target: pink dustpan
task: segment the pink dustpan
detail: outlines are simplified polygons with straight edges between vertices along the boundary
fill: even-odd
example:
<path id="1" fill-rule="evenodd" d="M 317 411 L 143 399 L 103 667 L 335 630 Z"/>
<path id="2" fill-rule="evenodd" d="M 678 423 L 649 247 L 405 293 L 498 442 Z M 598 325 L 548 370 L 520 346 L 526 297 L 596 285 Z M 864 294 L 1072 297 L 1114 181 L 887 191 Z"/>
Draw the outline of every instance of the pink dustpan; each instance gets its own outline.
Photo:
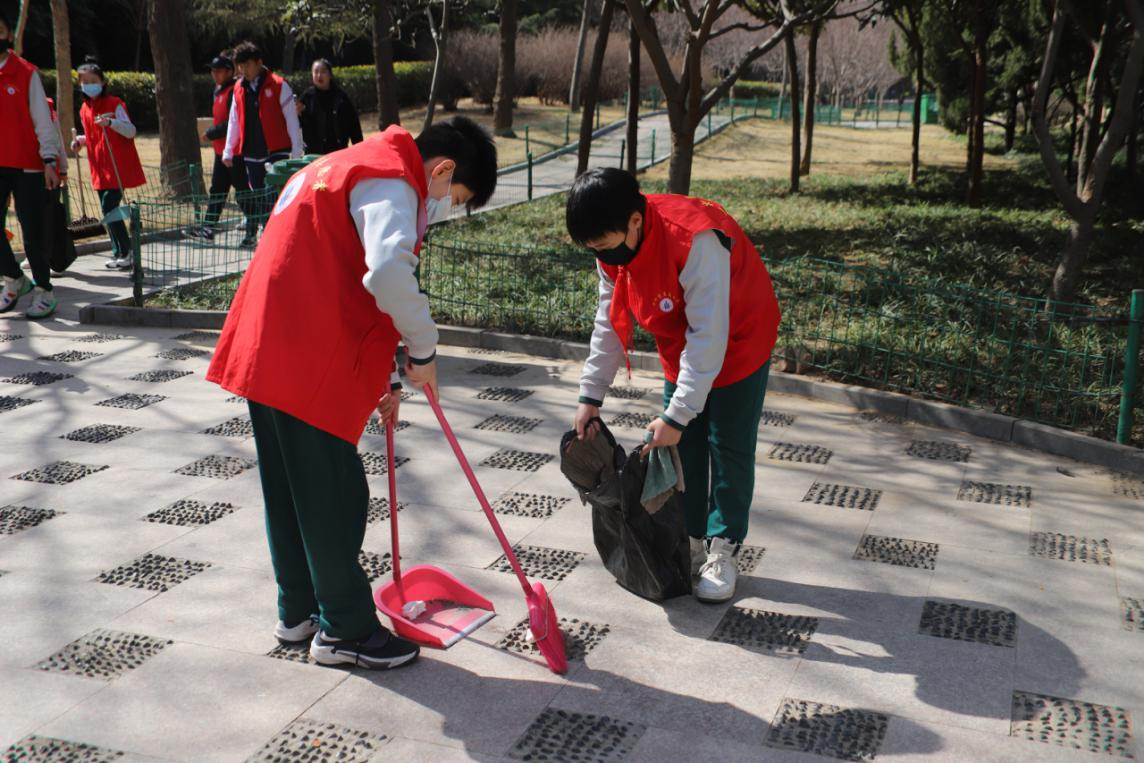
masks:
<path id="1" fill-rule="evenodd" d="M 447 648 L 476 630 L 495 616 L 494 605 L 443 569 L 427 565 L 419 565 L 402 572 L 400 565 L 398 523 L 393 426 L 387 422 L 386 431 L 391 531 L 393 579 L 375 590 L 374 600 L 378 609 L 389 617 L 398 635 L 430 647 Z"/>

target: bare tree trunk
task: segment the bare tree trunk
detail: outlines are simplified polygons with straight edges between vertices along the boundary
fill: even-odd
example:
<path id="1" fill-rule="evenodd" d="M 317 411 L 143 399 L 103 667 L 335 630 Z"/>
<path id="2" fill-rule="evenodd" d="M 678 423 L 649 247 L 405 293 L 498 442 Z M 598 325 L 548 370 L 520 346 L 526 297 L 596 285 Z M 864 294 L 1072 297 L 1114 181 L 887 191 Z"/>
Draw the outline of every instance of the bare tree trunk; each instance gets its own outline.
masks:
<path id="1" fill-rule="evenodd" d="M 1070 183 L 1075 183 L 1076 177 L 1076 158 L 1079 146 L 1078 137 L 1079 103 L 1074 93 L 1069 98 L 1071 109 L 1069 147 L 1065 172 L 1066 176 Z"/>
<path id="2" fill-rule="evenodd" d="M 603 66 L 614 9 L 614 0 L 604 0 L 588 78 L 584 88 L 578 150 L 577 177 L 587 171 L 592 141 L 593 124 Z"/>
<path id="3" fill-rule="evenodd" d="M 442 0 L 442 15 L 440 28 L 438 28 L 433 17 L 431 4 L 425 8 L 429 22 L 431 34 L 435 45 L 435 59 L 425 119 L 422 128 L 422 132 L 432 125 L 435 109 L 435 105 L 442 69 L 445 51 L 448 0 Z"/>
<path id="4" fill-rule="evenodd" d="M 184 3 L 180 0 L 150 0 L 148 29 L 155 70 L 156 96 L 162 166 L 170 166 L 178 162 L 201 165 L 201 158 L 193 94 L 193 76 Z M 202 191 L 201 172 L 194 177 L 173 183 L 170 177 L 163 177 L 164 184 L 178 195 Z"/>
<path id="5" fill-rule="evenodd" d="M 31 0 L 21 0 L 18 11 L 16 27 L 14 31 L 14 42 L 13 46 L 17 55 L 22 55 L 23 51 L 23 43 L 27 25 L 29 9 Z"/>
<path id="6" fill-rule="evenodd" d="M 68 15 L 67 0 L 51 0 L 51 7 L 57 76 L 56 89 L 56 104 L 59 126 L 65 147 L 70 146 L 71 130 L 76 126 L 76 115 L 74 103 L 74 86 L 71 79 L 72 64 L 71 57 L 70 24 Z"/>
<path id="7" fill-rule="evenodd" d="M 142 70 L 142 59 L 144 39 L 147 31 L 145 22 L 147 17 L 146 0 L 137 0 L 134 9 L 136 16 L 135 27 L 136 37 L 136 44 L 133 65 L 133 70 L 136 71 Z"/>
<path id="8" fill-rule="evenodd" d="M 984 23 L 983 0 L 977 0 L 975 4 L 973 59 L 973 80 L 971 122 L 972 137 L 970 141 L 969 174 L 966 202 L 970 207 L 979 207 L 981 203 L 983 171 L 986 71 L 986 47 L 988 32 Z"/>
<path id="9" fill-rule="evenodd" d="M 695 132 L 693 127 L 672 132 L 672 153 L 669 161 L 668 180 L 668 193 L 687 195 L 689 191 L 694 154 Z"/>
<path id="10" fill-rule="evenodd" d="M 628 99 L 626 119 L 626 170 L 634 176 L 637 170 L 638 162 L 638 138 L 640 91 L 640 66 L 641 44 L 634 23 L 629 23 L 629 46 Z"/>
<path id="11" fill-rule="evenodd" d="M 800 175 L 810 175 L 811 166 L 815 120 L 815 111 L 817 100 L 817 46 L 824 22 L 816 21 L 811 26 L 807 47 L 806 86 L 804 115 L 805 143 L 799 171 Z"/>
<path id="12" fill-rule="evenodd" d="M 397 85 L 393 62 L 393 50 L 391 34 L 392 24 L 391 0 L 372 0 L 372 37 L 373 53 L 376 70 L 376 82 L 378 106 L 378 130 L 385 130 L 389 125 L 400 124 L 400 115 L 397 97 Z"/>
<path id="13" fill-rule="evenodd" d="M 1091 164 L 1078 170 L 1078 182 L 1074 187 L 1067 180 L 1055 151 L 1045 110 L 1054 79 L 1062 41 L 1066 34 L 1066 13 L 1059 0 L 1054 5 L 1053 20 L 1034 97 L 1033 120 L 1043 161 L 1053 188 L 1073 222 L 1068 245 L 1061 255 L 1049 292 L 1050 300 L 1070 302 L 1075 298 L 1076 289 L 1091 242 L 1093 230 L 1102 202 L 1113 159 L 1123 145 L 1132 119 L 1132 108 L 1144 70 L 1144 4 L 1137 0 L 1127 4 L 1128 14 L 1132 22 L 1131 46 L 1124 60 L 1122 76 L 1108 128 L 1095 150 Z M 1091 71 L 1096 68 L 1105 36 L 1111 33 L 1106 24 L 1101 32 L 1102 40 L 1094 47 Z M 1089 83 L 1100 87 L 1101 77 L 1090 78 Z M 1085 162 L 1085 152 L 1077 160 Z M 1086 103 L 1091 100 L 1086 92 Z"/>
<path id="14" fill-rule="evenodd" d="M 790 83 L 791 126 L 790 193 L 798 193 L 800 189 L 800 159 L 801 117 L 799 111 L 799 86 L 796 49 L 793 28 L 787 32 L 784 40 Z"/>
<path id="15" fill-rule="evenodd" d="M 499 53 L 496 89 L 494 99 L 494 135 L 513 137 L 513 105 L 515 94 L 515 62 L 517 27 L 517 0 L 501 0 L 501 14 L 499 28 Z"/>
<path id="16" fill-rule="evenodd" d="M 582 15 L 578 38 L 577 52 L 573 64 L 569 101 L 570 109 L 574 112 L 579 110 L 581 102 L 581 84 L 583 63 L 590 24 L 590 17 L 595 0 L 584 0 Z"/>
<path id="17" fill-rule="evenodd" d="M 914 46 L 915 54 L 915 93 L 913 107 L 913 112 L 911 146 L 911 156 L 908 185 L 917 186 L 920 167 L 920 134 L 922 119 L 922 95 L 924 87 L 924 51 L 921 40 L 920 35 L 915 34 Z"/>
<path id="18" fill-rule="evenodd" d="M 1134 190 L 1137 185 L 1138 155 L 1138 145 L 1141 120 L 1141 95 L 1138 91 L 1133 107 L 1127 141 L 1126 158 L 1126 166 L 1129 178 L 1130 185 Z"/>
<path id="19" fill-rule="evenodd" d="M 1103 89 L 1101 85 L 1105 77 L 1107 58 L 1105 54 L 1105 44 L 1111 22 L 1111 0 L 1107 1 L 1104 11 L 1105 14 L 1100 36 L 1093 47 L 1092 57 L 1086 80 L 1085 94 L 1081 125 L 1080 145 L 1077 156 L 1077 176 L 1076 181 L 1078 195 L 1087 182 L 1087 175 L 1101 137 L 1103 105 Z"/>
<path id="20" fill-rule="evenodd" d="M 296 33 L 293 28 L 285 28 L 284 33 L 281 73 L 285 75 L 293 74 L 295 70 L 295 59 L 298 41 Z"/>
<path id="21" fill-rule="evenodd" d="M 1007 153 L 1013 150 L 1015 139 L 1017 124 L 1017 111 L 1018 101 L 1016 88 L 1012 88 L 1007 94 L 1007 101 L 1005 125 L 1005 149 Z"/>

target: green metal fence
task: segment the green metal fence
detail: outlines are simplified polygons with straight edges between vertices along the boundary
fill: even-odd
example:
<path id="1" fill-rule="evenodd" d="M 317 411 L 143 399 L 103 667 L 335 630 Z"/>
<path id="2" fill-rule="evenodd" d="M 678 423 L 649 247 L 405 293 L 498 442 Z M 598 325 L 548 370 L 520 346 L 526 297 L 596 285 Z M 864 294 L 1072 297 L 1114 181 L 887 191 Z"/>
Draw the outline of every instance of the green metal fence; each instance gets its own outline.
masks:
<path id="1" fill-rule="evenodd" d="M 1130 321 L 1126 309 L 1059 303 L 931 281 L 910 281 L 888 271 L 808 258 L 768 261 L 783 312 L 777 357 L 789 360 L 788 365 L 844 381 L 1002 413 L 1112 439 L 1141 398 L 1135 378 L 1136 354 L 1129 336 L 1132 326 L 1138 335 L 1144 312 L 1144 293 L 1140 294 L 1137 320 Z M 585 253 L 510 246 L 470 244 L 433 237 L 422 252 L 421 278 L 436 317 L 446 323 L 584 340 L 590 335 L 596 304 L 594 260 Z M 1128 443 L 1133 426 L 1130 418 L 1120 440 Z M 645 335 L 639 344 L 646 349 L 650 341 Z"/>

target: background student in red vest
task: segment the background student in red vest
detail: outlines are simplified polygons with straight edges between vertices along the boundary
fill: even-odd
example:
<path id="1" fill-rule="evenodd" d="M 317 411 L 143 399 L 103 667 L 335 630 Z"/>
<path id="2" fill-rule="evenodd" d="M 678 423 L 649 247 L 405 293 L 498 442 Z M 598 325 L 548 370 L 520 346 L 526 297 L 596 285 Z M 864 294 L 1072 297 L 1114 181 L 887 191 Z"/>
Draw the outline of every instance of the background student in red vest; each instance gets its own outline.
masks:
<path id="1" fill-rule="evenodd" d="M 572 240 L 595 251 L 600 279 L 599 303 L 588 357 L 581 376 L 579 405 L 573 423 L 581 439 L 595 437 L 596 426 L 591 424 L 630 346 L 634 320 L 654 336 L 665 376 L 664 413 L 649 425 L 649 448 L 678 445 L 684 473 L 687 526 L 691 536 L 693 573 L 699 575 L 695 593 L 701 601 L 724 602 L 734 595 L 737 571 L 734 557 L 746 536 L 753 489 L 757 432 L 780 315 L 770 277 L 757 251 L 733 218 L 713 201 L 676 195 L 643 195 L 635 178 L 618 168 L 594 169 L 577 178 L 569 193 L 565 217 Z"/>
<path id="2" fill-rule="evenodd" d="M 212 98 L 212 125 L 200 136 L 202 141 L 211 141 L 215 156 L 209 193 L 212 200 L 208 205 L 203 225 L 189 229 L 187 235 L 208 240 L 213 239 L 218 220 L 231 188 L 235 189 L 237 201 L 245 213 L 250 209 L 241 193 L 248 190 L 249 186 L 245 170 L 245 163 L 238 155 L 229 167 L 222 160 L 226 138 L 236 82 L 234 64 L 232 58 L 233 53 L 223 52 L 212 60 L 209 66 L 215 85 Z"/>
<path id="3" fill-rule="evenodd" d="M 346 149 L 325 156 L 297 172 L 281 190 L 255 254 L 232 303 L 206 378 L 248 400 L 266 509 L 268 539 L 279 592 L 277 638 L 287 642 L 311 639 L 310 654 L 321 664 L 345 663 L 381 670 L 410 662 L 419 654 L 416 645 L 390 634 L 378 621 L 367 576 L 358 562 L 366 526 L 369 488 L 356 446 L 374 408 L 396 424 L 400 385 L 393 360 L 399 339 L 407 348 L 406 376 L 415 386 L 436 388 L 435 356 L 438 333 L 415 274 L 426 225 L 447 218 L 453 204 L 481 207 L 491 196 L 496 184 L 496 148 L 489 135 L 472 121 L 460 117 L 432 125 L 415 140 L 399 125 Z M 301 347 L 318 354 L 309 360 L 298 353 Z"/>
<path id="4" fill-rule="evenodd" d="M 102 212 L 106 215 L 120 206 L 124 190 L 144 185 L 146 181 L 134 143 L 136 128 L 131 121 L 123 101 L 107 92 L 106 81 L 101 68 L 90 57 L 77 70 L 84 101 L 80 109 L 80 120 L 84 132 L 73 141 L 72 150 L 87 147 L 92 184 L 98 195 Z M 127 270 L 132 268 L 130 241 L 125 222 L 117 221 L 106 225 L 113 249 L 105 267 L 112 269 Z"/>
<path id="5" fill-rule="evenodd" d="M 265 188 L 266 165 L 283 159 L 301 157 L 303 144 L 293 92 L 286 81 L 263 65 L 261 50 L 250 41 L 236 46 L 234 60 L 241 77 L 235 88 L 222 160 L 227 166 L 231 166 L 239 154 L 244 163 L 251 191 L 260 191 Z M 268 213 L 273 197 L 268 193 L 254 194 L 253 210 L 256 216 L 264 218 Z M 258 222 L 248 219 L 247 235 L 241 245 L 245 247 L 255 246 Z"/>
<path id="6" fill-rule="evenodd" d="M 58 169 L 63 153 L 60 135 L 53 121 L 39 74 L 35 67 L 11 51 L 13 30 L 8 16 L 0 10 L 0 214 L 0 231 L 3 231 L 10 196 L 14 198 L 17 219 L 21 227 L 25 251 L 32 271 L 33 281 L 24 276 L 6 235 L 0 234 L 0 272 L 3 276 L 3 287 L 0 291 L 0 313 L 12 311 L 24 295 L 34 291 L 33 301 L 24 314 L 29 318 L 43 318 L 55 311 L 57 304 L 53 291 L 44 235 L 49 193 L 58 189 L 60 182 Z"/>

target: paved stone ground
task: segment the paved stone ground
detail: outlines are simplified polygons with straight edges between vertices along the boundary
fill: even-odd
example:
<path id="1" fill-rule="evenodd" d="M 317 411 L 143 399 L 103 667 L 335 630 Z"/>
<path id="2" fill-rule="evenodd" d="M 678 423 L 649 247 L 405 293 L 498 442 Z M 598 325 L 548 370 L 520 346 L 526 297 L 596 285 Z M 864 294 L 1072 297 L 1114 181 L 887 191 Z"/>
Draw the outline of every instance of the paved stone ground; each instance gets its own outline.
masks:
<path id="1" fill-rule="evenodd" d="M 640 600 L 616 586 L 594 553 L 589 515 L 560 474 L 554 454 L 575 397 L 576 364 L 462 349 L 442 352 L 442 400 L 512 543 L 550 592 L 568 633 L 571 672 L 556 677 L 520 645 L 523 599 L 513 577 L 496 569 L 501 552 L 420 394 L 403 403 L 398 446 L 404 558 L 445 567 L 495 601 L 499 617 L 447 652 L 427 650 L 419 664 L 388 674 L 307 665 L 305 653 L 279 649 L 272 635 L 275 601 L 245 406 L 203 379 L 214 334 L 151 329 L 95 331 L 60 320 L 37 325 L 11 317 L 0 327 L 0 643 L 0 746 L 11 760 L 359 761 L 546 760 L 588 761 L 743 760 L 1076 760 L 1139 759 L 1144 753 L 1131 721 L 1144 715 L 1144 483 L 1050 456 L 798 398 L 771 395 L 759 436 L 756 496 L 739 592 L 731 604 L 705 607 L 686 596 L 660 605 Z M 635 424 L 656 411 L 656 379 L 639 374 L 606 408 L 606 419 Z M 364 546 L 371 575 L 387 579 L 388 507 L 379 503 Z M 385 450 L 383 437 L 368 431 L 359 446 L 366 459 Z M 624 442 L 636 443 L 639 427 L 615 427 Z M 374 496 L 385 496 L 385 476 L 370 476 Z"/>

